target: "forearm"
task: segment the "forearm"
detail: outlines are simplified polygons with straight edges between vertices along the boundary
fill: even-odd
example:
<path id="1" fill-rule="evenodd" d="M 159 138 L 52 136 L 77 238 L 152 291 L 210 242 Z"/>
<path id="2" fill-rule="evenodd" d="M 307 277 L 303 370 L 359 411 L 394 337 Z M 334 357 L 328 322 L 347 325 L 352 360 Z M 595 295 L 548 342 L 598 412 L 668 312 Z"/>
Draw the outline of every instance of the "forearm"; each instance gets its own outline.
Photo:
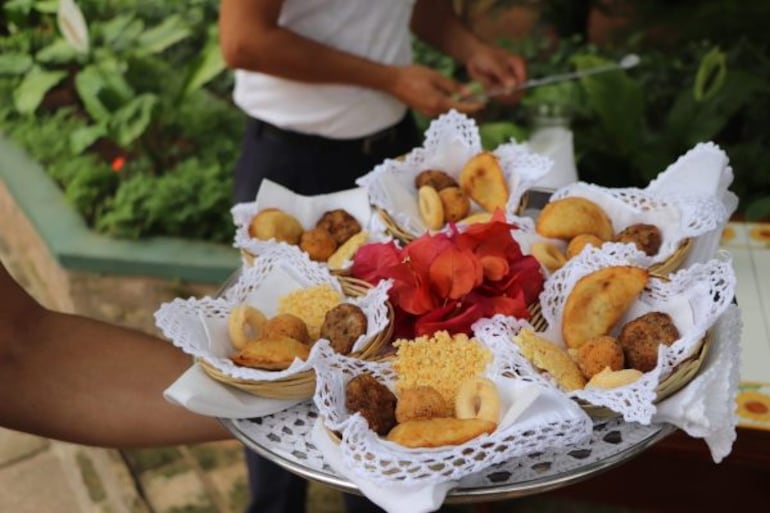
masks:
<path id="1" fill-rule="evenodd" d="M 464 63 L 485 43 L 468 29 L 452 10 L 451 3 L 445 0 L 416 0 L 411 22 L 411 29 L 421 40 L 448 55 L 460 63 Z"/>
<path id="2" fill-rule="evenodd" d="M 91 445 L 121 447 L 140 447 L 188 443 L 227 438 L 227 434 L 216 420 L 196 415 L 166 401 L 161 393 L 191 365 L 191 358 L 168 343 L 143 333 L 84 318 L 39 309 L 28 312 L 16 321 L 15 343 L 0 356 L 0 423 L 7 427 L 52 438 Z"/>
<path id="3" fill-rule="evenodd" d="M 301 82 L 347 84 L 388 91 L 392 83 L 393 67 L 372 61 L 316 42 L 278 25 L 276 21 L 280 5 L 273 6 L 273 12 L 265 12 L 269 7 L 260 6 L 258 1 L 248 4 L 238 0 L 222 0 L 220 11 L 220 43 L 225 60 L 230 68 L 250 70 Z"/>

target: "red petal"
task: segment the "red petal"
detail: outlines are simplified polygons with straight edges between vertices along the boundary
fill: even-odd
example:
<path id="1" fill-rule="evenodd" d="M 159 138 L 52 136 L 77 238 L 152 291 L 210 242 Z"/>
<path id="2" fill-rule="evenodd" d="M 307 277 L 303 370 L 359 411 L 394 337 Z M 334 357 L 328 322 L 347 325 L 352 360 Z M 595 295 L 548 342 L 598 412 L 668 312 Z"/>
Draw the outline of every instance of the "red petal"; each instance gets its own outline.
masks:
<path id="1" fill-rule="evenodd" d="M 373 284 L 375 284 L 383 278 L 384 272 L 387 268 L 396 265 L 400 262 L 399 250 L 394 242 L 387 243 L 370 243 L 363 246 L 356 252 L 351 269 L 351 273 L 353 276 Z"/>
<path id="2" fill-rule="evenodd" d="M 469 292 L 483 281 L 483 268 L 472 252 L 454 247 L 448 247 L 437 256 L 430 266 L 429 272 L 430 280 L 434 288 L 441 298 L 458 299 Z"/>
<path id="3" fill-rule="evenodd" d="M 467 304 L 462 305 L 458 302 L 450 302 L 447 306 L 432 311 L 420 317 L 415 324 L 415 335 L 419 336 L 426 335 L 431 335 L 437 331 L 442 330 L 447 330 L 450 334 L 463 333 L 472 335 L 471 325 L 477 320 L 483 316 L 481 308 L 474 304 Z"/>

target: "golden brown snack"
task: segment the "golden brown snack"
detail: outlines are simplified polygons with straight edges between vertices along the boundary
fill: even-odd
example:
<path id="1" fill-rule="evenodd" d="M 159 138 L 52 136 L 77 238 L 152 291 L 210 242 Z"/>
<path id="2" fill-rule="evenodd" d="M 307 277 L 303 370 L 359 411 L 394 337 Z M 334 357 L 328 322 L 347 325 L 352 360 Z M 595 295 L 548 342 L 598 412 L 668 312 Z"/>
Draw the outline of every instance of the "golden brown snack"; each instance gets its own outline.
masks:
<path id="1" fill-rule="evenodd" d="M 308 345 L 311 341 L 305 322 L 297 316 L 287 313 L 278 314 L 267 320 L 264 329 L 263 338 L 274 338 L 284 336 L 294 339 Z"/>
<path id="2" fill-rule="evenodd" d="M 395 413 L 397 422 L 402 423 L 410 420 L 419 419 L 426 419 L 436 417 L 452 417 L 452 407 L 436 389 L 430 386 L 417 386 L 404 389 L 399 395 Z"/>
<path id="3" fill-rule="evenodd" d="M 442 228 L 445 222 L 443 206 L 441 199 L 438 193 L 433 187 L 427 186 L 423 186 L 418 191 L 418 205 L 421 216 L 427 227 L 432 230 L 438 230 Z"/>
<path id="4" fill-rule="evenodd" d="M 647 270 L 632 266 L 610 266 L 588 274 L 577 281 L 567 297 L 563 310 L 562 329 L 563 338 L 568 348 L 578 348 L 587 340 L 594 337 L 608 334 L 613 327 L 636 299 L 647 283 L 649 275 Z"/>
<path id="5" fill-rule="evenodd" d="M 577 255 L 588 245 L 598 248 L 602 247 L 603 241 L 595 235 L 586 233 L 577 235 L 570 240 L 566 249 L 566 258 L 570 259 Z"/>
<path id="6" fill-rule="evenodd" d="M 233 345 L 237 349 L 242 349 L 249 341 L 261 338 L 267 321 L 266 316 L 258 309 L 245 304 L 234 306 L 228 317 L 228 334 Z"/>
<path id="7" fill-rule="evenodd" d="M 492 380 L 481 376 L 476 376 L 465 381 L 460 385 L 455 402 L 455 416 L 460 419 L 475 418 L 486 420 L 498 424 L 500 419 L 501 407 L 500 397 L 497 386 Z"/>
<path id="8" fill-rule="evenodd" d="M 491 434 L 496 428 L 496 423 L 481 419 L 474 418 L 470 419 L 459 419 L 451 417 L 411 420 L 397 425 L 386 435 L 388 440 L 410 448 L 428 448 L 462 444 L 483 434 Z"/>
<path id="9" fill-rule="evenodd" d="M 332 236 L 326 229 L 317 227 L 306 231 L 301 236 L 299 244 L 301 249 L 307 253 L 312 260 L 324 262 L 336 251 L 338 244 Z"/>
<path id="10" fill-rule="evenodd" d="M 649 312 L 625 324 L 621 329 L 618 340 L 624 351 L 627 366 L 643 372 L 651 371 L 657 365 L 658 347 L 662 344 L 668 346 L 680 338 L 679 332 L 669 315 L 662 312 Z"/>
<path id="11" fill-rule="evenodd" d="M 355 342 L 360 336 L 365 334 L 367 329 L 368 321 L 366 316 L 362 309 L 356 305 L 348 303 L 341 303 L 327 312 L 321 328 L 320 336 L 329 340 L 333 349 L 340 354 L 349 354 Z"/>
<path id="12" fill-rule="evenodd" d="M 275 208 L 268 208 L 259 212 L 252 220 L 249 227 L 249 233 L 251 237 L 262 240 L 268 240 L 273 239 L 291 244 L 297 245 L 304 230 L 297 219 L 293 216 Z"/>
<path id="13" fill-rule="evenodd" d="M 551 201 L 542 209 L 536 220 L 536 231 L 544 237 L 570 240 L 578 235 L 586 233 L 595 235 L 604 241 L 612 240 L 614 233 L 611 220 L 599 205 L 585 198 L 572 196 Z"/>
<path id="14" fill-rule="evenodd" d="M 628 243 L 634 243 L 639 250 L 644 252 L 647 256 L 653 256 L 657 254 L 662 243 L 662 236 L 660 230 L 657 226 L 649 224 L 640 223 L 630 225 L 617 234 L 615 238 L 615 242 Z"/>
<path id="15" fill-rule="evenodd" d="M 315 226 L 318 228 L 322 228 L 329 232 L 338 245 L 342 244 L 354 235 L 360 232 L 362 228 L 358 220 L 344 209 L 337 209 L 325 212 Z"/>
<path id="16" fill-rule="evenodd" d="M 396 419 L 395 415 L 397 399 L 387 386 L 381 383 L 372 375 L 367 372 L 354 377 L 347 384 L 345 390 L 346 394 L 345 403 L 347 409 L 353 413 L 358 412 L 362 414 L 369 424 L 370 429 L 381 435 L 388 433 L 396 424 Z"/>
<path id="17" fill-rule="evenodd" d="M 525 357 L 532 362 L 535 367 L 548 373 L 563 388 L 567 391 L 582 389 L 586 382 L 582 372 L 566 350 L 552 342 L 538 336 L 528 329 L 523 329 L 513 339 Z"/>
<path id="18" fill-rule="evenodd" d="M 590 379 L 607 367 L 611 370 L 620 370 L 624 368 L 624 356 L 622 348 L 615 338 L 608 336 L 599 336 L 587 340 L 575 351 L 574 356 L 577 363 L 586 378 Z"/>
<path id="19" fill-rule="evenodd" d="M 590 387 L 606 389 L 612 389 L 632 383 L 639 379 L 644 374 L 636 369 L 623 369 L 614 371 L 608 368 L 605 368 L 590 379 L 586 385 L 586 388 Z"/>
<path id="20" fill-rule="evenodd" d="M 284 295 L 279 298 L 278 313 L 292 313 L 304 321 L 308 329 L 311 340 L 317 340 L 320 335 L 320 329 L 324 321 L 327 312 L 342 301 L 343 296 L 328 283 L 295 290 Z"/>
<path id="21" fill-rule="evenodd" d="M 458 187 L 458 183 L 455 179 L 445 172 L 440 170 L 429 169 L 420 172 L 415 178 L 415 188 L 419 190 L 421 187 L 426 185 L 432 187 L 437 191 L 440 191 L 449 187 Z"/>
<path id="22" fill-rule="evenodd" d="M 289 367 L 296 357 L 306 361 L 310 350 L 308 346 L 292 338 L 281 336 L 273 338 L 265 338 L 248 342 L 238 353 L 231 357 L 232 361 L 238 365 L 267 370 L 282 370 Z"/>
<path id="23" fill-rule="evenodd" d="M 563 266 L 567 260 L 565 256 L 557 246 L 548 242 L 538 241 L 531 244 L 531 254 L 538 262 L 550 272 L 554 272 Z"/>
<path id="24" fill-rule="evenodd" d="M 484 151 L 471 158 L 464 166 L 459 177 L 460 186 L 464 193 L 484 209 L 489 212 L 493 212 L 498 208 L 504 209 L 508 200 L 510 193 L 506 179 L 497 159 L 491 152 Z"/>
<path id="25" fill-rule="evenodd" d="M 487 212 L 479 212 L 472 214 L 459 221 L 461 223 L 468 224 L 468 225 L 476 223 L 483 223 L 488 222 L 491 220 L 493 213 Z"/>
<path id="26" fill-rule="evenodd" d="M 468 198 L 459 187 L 447 187 L 438 192 L 443 208 L 445 222 L 455 222 L 459 221 L 467 216 L 470 210 L 470 202 Z"/>
<path id="27" fill-rule="evenodd" d="M 328 258 L 327 263 L 331 270 L 339 270 L 343 268 L 343 265 L 354 257 L 359 248 L 367 242 L 369 234 L 367 230 L 363 230 L 354 235 L 337 248 L 337 250 Z"/>

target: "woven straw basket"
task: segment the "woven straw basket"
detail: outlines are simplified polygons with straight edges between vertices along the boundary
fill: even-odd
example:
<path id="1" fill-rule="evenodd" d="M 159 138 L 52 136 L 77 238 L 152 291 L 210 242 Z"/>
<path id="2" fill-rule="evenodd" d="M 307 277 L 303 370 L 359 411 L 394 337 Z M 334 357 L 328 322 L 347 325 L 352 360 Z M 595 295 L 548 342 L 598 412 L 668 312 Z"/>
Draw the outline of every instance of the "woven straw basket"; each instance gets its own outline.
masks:
<path id="1" fill-rule="evenodd" d="M 692 239 L 688 238 L 683 240 L 681 244 L 677 248 L 665 261 L 652 265 L 649 270 L 654 274 L 665 275 L 670 274 L 678 269 L 687 255 L 692 245 Z"/>
<path id="2" fill-rule="evenodd" d="M 203 360 L 197 360 L 198 365 L 211 377 L 220 382 L 242 390 L 257 396 L 275 399 L 306 399 L 312 397 L 315 391 L 316 381 L 315 371 L 311 370 L 304 371 L 292 376 L 277 380 L 245 380 L 226 375 L 212 365 Z M 393 310 L 391 304 L 387 303 L 389 321 L 386 328 L 372 338 L 361 351 L 350 353 L 351 357 L 367 360 L 375 359 L 380 353 L 383 348 L 391 339 L 393 331 Z M 344 294 L 349 297 L 358 297 L 364 295 L 371 286 L 367 282 L 347 276 L 338 276 Z"/>

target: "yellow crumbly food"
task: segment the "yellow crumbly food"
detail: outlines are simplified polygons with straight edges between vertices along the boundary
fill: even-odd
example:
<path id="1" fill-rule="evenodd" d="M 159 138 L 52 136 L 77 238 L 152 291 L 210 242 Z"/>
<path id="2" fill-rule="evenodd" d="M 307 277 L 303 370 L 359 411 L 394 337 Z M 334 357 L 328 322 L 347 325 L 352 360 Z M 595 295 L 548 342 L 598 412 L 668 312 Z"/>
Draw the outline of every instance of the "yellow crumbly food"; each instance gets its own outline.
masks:
<path id="1" fill-rule="evenodd" d="M 492 359 L 492 353 L 476 339 L 463 334 L 449 335 L 448 331 L 439 331 L 430 336 L 422 336 L 413 340 L 399 339 L 393 343 L 397 350 L 393 366 L 398 376 L 396 384 L 397 394 L 407 388 L 419 386 L 432 386 L 446 399 L 447 403 L 453 405 L 460 384 L 469 378 L 483 373 L 487 365 Z"/>
<path id="2" fill-rule="evenodd" d="M 329 284 L 322 284 L 316 286 L 295 290 L 279 298 L 278 314 L 292 314 L 303 320 L 307 326 L 310 339 L 314 341 L 320 338 L 320 332 L 326 313 L 331 309 L 342 302 L 343 296 Z"/>

